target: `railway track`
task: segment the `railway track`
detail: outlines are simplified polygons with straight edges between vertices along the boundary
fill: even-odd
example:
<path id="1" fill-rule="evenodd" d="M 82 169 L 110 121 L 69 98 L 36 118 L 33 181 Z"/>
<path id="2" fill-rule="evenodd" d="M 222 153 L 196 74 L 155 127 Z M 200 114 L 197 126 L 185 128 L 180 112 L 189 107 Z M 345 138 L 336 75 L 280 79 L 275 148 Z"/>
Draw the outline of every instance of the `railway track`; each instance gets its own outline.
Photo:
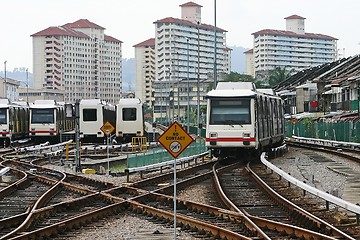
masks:
<path id="1" fill-rule="evenodd" d="M 230 170 L 236 166 L 221 166 L 213 169 L 214 162 L 209 161 L 177 172 L 177 190 L 181 191 L 200 182 L 209 181 L 215 173 L 221 174 L 223 186 L 229 181 L 230 188 L 222 191 L 238 197 L 234 204 L 227 204 L 228 209 L 221 208 L 225 204 L 220 204 L 216 207 L 178 198 L 174 201 L 173 195 L 173 172 L 158 174 L 153 177 L 136 182 L 127 186 L 120 186 L 76 175 L 68 174 L 63 178 L 57 177 L 53 178 L 49 177 L 57 174 L 47 172 L 41 168 L 37 168 L 35 172 L 44 172 L 42 176 L 35 177 L 45 179 L 55 186 L 55 182 L 61 182 L 57 188 L 29 212 L 22 213 L 22 217 L 10 226 L 0 225 L 4 231 L 0 239 L 31 239 L 45 236 L 53 238 L 60 236 L 65 232 L 75 234 L 79 231 L 81 226 L 90 226 L 96 222 L 102 226 L 104 219 L 114 218 L 131 213 L 136 215 L 140 214 L 152 221 L 174 227 L 174 202 L 177 207 L 176 224 L 183 230 L 191 233 L 194 238 L 263 239 L 332 239 L 336 238 L 353 239 L 340 231 L 335 230 L 313 216 L 304 217 L 298 208 L 291 208 L 289 203 L 280 203 L 277 198 L 269 198 L 269 193 L 261 194 L 260 188 L 252 188 L 255 181 L 251 179 L 246 186 L 246 181 L 252 173 L 249 166 L 237 166 L 240 170 Z M 255 170 L 270 182 L 267 178 L 271 173 L 256 166 Z M 254 194 L 258 199 L 259 203 L 249 202 L 240 202 L 246 199 L 251 199 L 250 194 Z M 18 165 L 27 175 L 31 168 L 25 168 L 26 164 L 22 163 Z M 305 204 L 301 207 L 315 207 L 317 203 L 309 201 Z M 286 187 L 282 185 L 273 186 L 275 190 L 280 191 Z M 273 182 L 276 183 L 280 180 L 275 178 Z M 289 194 L 296 196 L 300 199 L 301 195 Z M 294 222 L 298 222 L 297 226 L 293 226 Z M 12 167 L 16 167 L 15 163 Z"/>
<path id="2" fill-rule="evenodd" d="M 354 239 L 322 220 L 305 211 L 299 206 L 294 205 L 289 201 L 282 197 L 273 190 L 275 187 L 271 188 L 252 171 L 249 166 L 240 166 L 218 176 L 217 187 L 224 195 L 223 199 L 230 199 L 227 205 L 242 212 L 250 218 L 256 220 L 257 223 L 263 221 L 263 224 L 259 226 L 269 237 L 270 240 L 276 236 L 282 235 L 282 239 L 307 238 L 319 238 L 328 239 L 335 238 Z"/>

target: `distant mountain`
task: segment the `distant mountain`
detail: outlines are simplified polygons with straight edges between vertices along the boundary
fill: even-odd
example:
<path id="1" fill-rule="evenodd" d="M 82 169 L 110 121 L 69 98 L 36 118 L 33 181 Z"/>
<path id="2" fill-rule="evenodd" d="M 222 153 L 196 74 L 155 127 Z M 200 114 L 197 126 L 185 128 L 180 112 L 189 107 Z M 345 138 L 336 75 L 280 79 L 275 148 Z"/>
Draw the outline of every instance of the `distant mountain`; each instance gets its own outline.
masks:
<path id="1" fill-rule="evenodd" d="M 245 56 L 244 52 L 250 49 L 248 48 L 241 47 L 235 46 L 230 46 L 228 47 L 232 49 L 231 56 L 231 71 L 239 73 L 244 73 L 245 71 Z"/>
<path id="2" fill-rule="evenodd" d="M 131 58 L 127 59 L 123 59 L 122 66 L 122 92 L 128 92 L 130 91 L 135 92 L 135 58 Z"/>
<path id="3" fill-rule="evenodd" d="M 28 83 L 30 88 L 33 84 L 32 83 L 32 73 L 28 72 L 28 80 L 27 78 L 26 69 L 25 67 L 21 67 L 19 68 L 14 68 L 14 70 L 12 71 L 6 71 L 6 77 L 11 79 L 16 80 L 21 82 L 20 85 L 23 86 L 27 86 Z M 3 70 L 0 74 L 1 77 L 5 77 L 5 73 Z"/>

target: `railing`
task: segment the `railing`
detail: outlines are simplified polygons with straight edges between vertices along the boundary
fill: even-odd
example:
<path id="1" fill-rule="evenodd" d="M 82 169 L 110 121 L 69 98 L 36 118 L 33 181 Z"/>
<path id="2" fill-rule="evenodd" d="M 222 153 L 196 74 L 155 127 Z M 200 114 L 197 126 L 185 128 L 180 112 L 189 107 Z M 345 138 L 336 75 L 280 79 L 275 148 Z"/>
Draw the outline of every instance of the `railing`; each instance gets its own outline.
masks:
<path id="1" fill-rule="evenodd" d="M 127 161 L 127 167 L 128 169 L 154 165 L 161 163 L 172 161 L 174 158 L 167 151 L 167 150 L 162 147 L 158 147 L 160 148 L 156 148 L 152 149 L 145 153 L 141 153 L 130 155 L 128 156 Z M 194 142 L 186 148 L 184 152 L 180 154 L 179 159 L 190 156 L 198 155 L 207 151 L 204 140 L 200 140 L 199 142 Z"/>
<path id="2" fill-rule="evenodd" d="M 359 206 L 339 198 L 308 185 L 301 181 L 291 176 L 275 166 L 271 163 L 267 161 L 265 152 L 261 156 L 261 160 L 264 165 L 265 165 L 270 169 L 275 172 L 280 176 L 284 178 L 290 183 L 303 189 L 303 190 L 308 192 L 325 200 L 328 207 L 328 202 L 330 202 L 356 214 L 357 218 L 357 224 L 359 224 L 360 214 L 360 208 Z"/>
<path id="3" fill-rule="evenodd" d="M 330 122 L 304 121 L 298 121 L 294 124 L 291 123 L 291 121 L 287 121 L 285 125 L 286 129 L 286 136 L 289 137 L 295 136 L 309 138 L 310 138 L 339 141 L 350 142 L 355 142 L 360 143 L 360 121 L 341 121 L 336 122 L 334 121 Z"/>

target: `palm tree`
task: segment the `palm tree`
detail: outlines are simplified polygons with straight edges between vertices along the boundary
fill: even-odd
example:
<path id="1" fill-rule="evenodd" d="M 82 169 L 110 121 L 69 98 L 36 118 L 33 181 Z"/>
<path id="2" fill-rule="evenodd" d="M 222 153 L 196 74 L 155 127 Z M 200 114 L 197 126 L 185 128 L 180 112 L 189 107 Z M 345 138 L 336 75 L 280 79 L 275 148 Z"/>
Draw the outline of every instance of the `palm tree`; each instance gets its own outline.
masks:
<path id="1" fill-rule="evenodd" d="M 285 66 L 284 68 L 277 66 L 279 67 L 276 67 L 270 72 L 269 81 L 268 80 L 269 84 L 270 87 L 274 86 L 290 77 L 293 71 L 293 70 L 288 71 Z"/>

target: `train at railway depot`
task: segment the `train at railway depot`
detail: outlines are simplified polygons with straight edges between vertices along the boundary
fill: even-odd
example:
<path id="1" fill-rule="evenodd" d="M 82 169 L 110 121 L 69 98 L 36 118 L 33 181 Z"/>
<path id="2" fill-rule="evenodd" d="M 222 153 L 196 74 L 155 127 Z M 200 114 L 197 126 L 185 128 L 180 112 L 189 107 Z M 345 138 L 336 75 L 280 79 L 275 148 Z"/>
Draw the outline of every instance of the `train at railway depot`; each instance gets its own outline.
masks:
<path id="1" fill-rule="evenodd" d="M 137 137 L 144 136 L 145 129 L 143 104 L 140 99 L 136 98 L 126 98 L 118 100 L 120 101 L 116 106 L 116 122 L 115 126 L 116 130 L 116 140 L 119 142 L 130 142 L 133 137 Z"/>
<path id="2" fill-rule="evenodd" d="M 73 116 L 68 116 L 66 113 L 66 109 L 70 107 L 71 110 L 72 104 L 66 104 L 62 102 L 57 102 L 54 100 L 36 100 L 31 104 L 29 106 L 30 109 L 29 114 L 29 136 L 37 142 L 43 141 L 60 142 L 60 135 L 64 132 L 72 131 L 75 125 Z"/>
<path id="3" fill-rule="evenodd" d="M 84 142 L 104 142 L 105 134 L 101 131 L 101 127 L 108 121 L 112 126 L 115 126 L 116 118 L 116 113 L 115 106 L 107 103 L 99 99 L 83 99 L 80 101 L 79 108 L 80 117 L 79 121 L 80 135 L 80 139 Z"/>
<path id="4" fill-rule="evenodd" d="M 12 140 L 17 140 L 28 137 L 29 125 L 29 107 L 27 103 L 23 102 L 16 102 L 12 103 L 7 99 L 0 99 L 0 144 L 3 144 L 4 146 L 8 146 Z"/>
<path id="5" fill-rule="evenodd" d="M 207 100 L 206 139 L 206 147 L 210 150 L 212 155 L 220 159 L 229 158 L 237 158 L 245 154 L 252 156 L 258 156 L 264 151 L 282 144 L 284 139 L 284 118 L 283 103 L 282 99 L 274 94 L 272 90 L 268 89 L 257 89 L 253 83 L 247 82 L 219 82 L 216 89 L 209 91 L 206 96 Z"/>
<path id="6" fill-rule="evenodd" d="M 58 102 L 54 100 L 36 100 L 32 103 L 22 102 L 11 102 L 7 99 L 0 99 L 0 144 L 6 147 L 10 145 L 13 141 L 29 138 L 34 142 L 42 142 L 47 141 L 54 143 L 64 140 L 63 138 L 75 140 L 75 125 L 76 121 L 75 112 L 75 104 L 70 103 Z M 87 99 L 79 101 L 79 119 L 80 141 L 90 143 L 104 143 L 106 137 L 101 128 L 105 123 L 109 123 L 114 127 L 114 131 L 111 135 L 112 139 L 116 139 L 118 143 L 130 142 L 132 137 L 145 136 L 145 129 L 143 108 L 143 104 L 140 99 L 134 99 L 121 99 L 117 105 L 112 105 L 98 99 Z"/>

